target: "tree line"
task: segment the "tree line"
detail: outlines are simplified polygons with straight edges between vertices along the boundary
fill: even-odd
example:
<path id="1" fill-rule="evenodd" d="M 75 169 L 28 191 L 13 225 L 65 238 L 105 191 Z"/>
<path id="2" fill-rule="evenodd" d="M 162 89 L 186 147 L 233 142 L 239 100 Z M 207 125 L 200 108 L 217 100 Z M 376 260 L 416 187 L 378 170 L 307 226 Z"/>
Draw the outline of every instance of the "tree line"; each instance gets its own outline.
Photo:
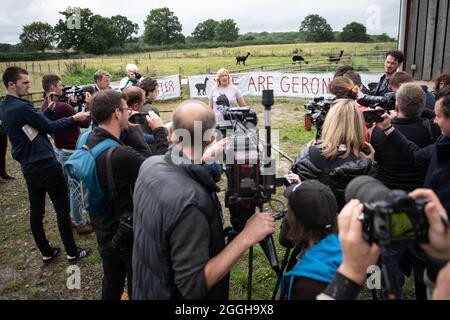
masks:
<path id="1" fill-rule="evenodd" d="M 102 54 L 106 52 L 111 52 L 111 48 L 123 48 L 128 44 L 139 44 L 153 46 L 164 46 L 213 42 L 222 43 L 230 43 L 238 41 L 275 41 L 322 42 L 338 41 L 347 42 L 394 41 L 388 35 L 372 36 L 367 35 L 366 28 L 363 24 L 353 22 L 344 27 L 342 32 L 334 32 L 326 19 L 318 15 L 309 15 L 301 22 L 298 32 L 272 33 L 248 33 L 244 35 L 239 35 L 239 28 L 233 19 L 224 19 L 220 21 L 209 19 L 198 23 L 191 35 L 186 37 L 182 33 L 182 25 L 179 20 L 169 8 L 165 7 L 151 10 L 144 21 L 145 30 L 140 38 L 136 36 L 139 30 L 138 24 L 121 15 L 106 17 L 93 13 L 89 8 L 80 8 L 79 13 L 79 28 L 69 28 L 68 22 L 73 16 L 72 8 L 68 8 L 60 13 L 62 17 L 55 26 L 42 22 L 34 22 L 24 26 L 20 38 L 21 42 L 16 45 L 0 44 L 0 52 L 43 51 L 54 48 L 67 51 L 72 50 L 79 52 L 91 54 Z"/>

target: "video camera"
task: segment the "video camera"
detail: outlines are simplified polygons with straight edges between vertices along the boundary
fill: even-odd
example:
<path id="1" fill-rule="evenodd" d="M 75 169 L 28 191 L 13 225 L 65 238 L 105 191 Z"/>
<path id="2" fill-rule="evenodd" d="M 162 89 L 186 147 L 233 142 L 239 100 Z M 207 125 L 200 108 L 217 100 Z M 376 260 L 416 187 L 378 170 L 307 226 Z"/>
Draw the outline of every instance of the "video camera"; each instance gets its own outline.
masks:
<path id="1" fill-rule="evenodd" d="M 82 87 L 76 86 L 65 86 L 63 90 L 63 96 L 59 97 L 62 102 L 69 103 L 75 110 L 76 108 L 78 112 L 81 112 L 83 106 L 86 102 L 85 97 L 85 92 L 90 91 Z M 77 101 L 75 102 L 70 101 L 71 96 L 77 98 Z"/>
<path id="2" fill-rule="evenodd" d="M 326 95 L 328 96 L 323 96 L 315 98 L 303 107 L 309 111 L 305 116 L 305 127 L 306 131 L 311 131 L 313 124 L 317 130 L 316 136 L 316 140 L 320 139 L 322 131 L 322 127 L 325 120 L 327 114 L 337 97 L 333 95 Z"/>
<path id="3" fill-rule="evenodd" d="M 363 106 L 368 107 L 377 107 L 377 106 L 381 107 L 386 111 L 394 110 L 395 109 L 396 101 L 396 94 L 393 92 L 389 92 L 382 96 L 378 96 L 364 95 L 358 99 L 357 100 L 358 103 Z"/>
<path id="4" fill-rule="evenodd" d="M 351 181 L 345 191 L 346 200 L 357 199 L 363 203 L 364 207 L 364 211 L 361 220 L 363 224 L 363 238 L 371 244 L 376 243 L 382 246 L 388 246 L 393 243 L 405 242 L 428 243 L 428 233 L 429 225 L 424 210 L 427 201 L 420 199 L 412 199 L 405 191 L 399 190 L 390 190 L 379 181 L 372 177 L 366 176 L 360 176 Z"/>
<path id="5" fill-rule="evenodd" d="M 230 217 L 233 233 L 236 234 L 243 230 L 247 221 L 256 211 L 256 206 L 263 212 L 263 205 L 271 202 L 271 197 L 276 193 L 276 187 L 284 185 L 285 178 L 276 178 L 275 167 L 275 160 L 272 155 L 270 111 L 274 102 L 273 95 L 273 90 L 263 90 L 262 103 L 265 108 L 265 120 L 266 140 L 265 144 L 259 137 L 259 132 L 256 126 L 258 121 L 255 110 L 247 108 L 225 108 L 223 112 L 225 121 L 218 124 L 217 129 L 231 140 L 225 147 L 224 151 L 226 160 L 225 169 L 227 180 L 227 189 L 225 195 L 225 205 L 230 211 Z M 280 276 L 281 272 L 279 266 L 273 239 L 270 235 L 259 244 L 268 258 L 274 271 Z M 273 217 L 279 219 L 283 216 L 277 215 Z M 260 148 L 261 143 L 264 147 L 264 152 Z"/>

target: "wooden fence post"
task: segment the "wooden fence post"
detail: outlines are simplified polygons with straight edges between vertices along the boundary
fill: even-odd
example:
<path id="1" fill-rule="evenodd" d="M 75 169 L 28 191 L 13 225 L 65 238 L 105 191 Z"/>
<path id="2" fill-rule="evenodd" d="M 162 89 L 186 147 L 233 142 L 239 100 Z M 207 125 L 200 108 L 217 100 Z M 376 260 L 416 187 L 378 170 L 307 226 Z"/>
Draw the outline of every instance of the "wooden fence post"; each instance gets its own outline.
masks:
<path id="1" fill-rule="evenodd" d="M 40 73 L 42 73 L 42 67 L 40 63 L 39 64 Z"/>

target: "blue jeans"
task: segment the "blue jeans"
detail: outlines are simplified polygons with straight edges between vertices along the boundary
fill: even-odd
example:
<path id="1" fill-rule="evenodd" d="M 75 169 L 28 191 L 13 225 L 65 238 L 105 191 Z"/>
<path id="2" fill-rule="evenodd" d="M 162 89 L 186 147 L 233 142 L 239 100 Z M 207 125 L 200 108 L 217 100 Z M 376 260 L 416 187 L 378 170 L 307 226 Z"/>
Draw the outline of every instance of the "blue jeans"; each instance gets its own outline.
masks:
<path id="1" fill-rule="evenodd" d="M 389 279 L 391 288 L 391 292 L 395 294 L 397 300 L 401 300 L 402 293 L 402 289 L 405 282 L 406 277 L 401 270 L 399 266 L 400 257 L 407 248 L 407 245 L 400 243 L 398 244 L 394 244 L 388 247 L 388 254 L 386 264 Z M 385 287 L 383 294 L 385 299 L 389 298 L 388 297 L 388 293 Z"/>
<path id="2" fill-rule="evenodd" d="M 76 226 L 82 226 L 86 224 L 86 220 L 83 217 L 82 213 L 84 208 L 84 203 L 82 206 L 81 201 L 79 196 L 80 192 L 85 192 L 81 188 L 68 180 L 67 174 L 65 170 L 63 170 L 65 179 L 66 178 L 68 186 L 68 191 L 70 202 L 70 212 Z M 60 149 L 55 149 L 56 157 L 59 163 L 64 167 L 64 163 L 68 160 L 72 153 L 66 152 Z"/>

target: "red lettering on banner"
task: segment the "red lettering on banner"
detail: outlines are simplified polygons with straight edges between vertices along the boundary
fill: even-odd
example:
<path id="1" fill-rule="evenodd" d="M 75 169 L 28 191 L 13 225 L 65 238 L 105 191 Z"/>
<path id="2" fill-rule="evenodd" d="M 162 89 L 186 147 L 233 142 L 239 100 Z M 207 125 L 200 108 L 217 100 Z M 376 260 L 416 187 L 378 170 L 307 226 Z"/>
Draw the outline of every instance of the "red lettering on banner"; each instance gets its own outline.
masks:
<path id="1" fill-rule="evenodd" d="M 266 78 L 263 76 L 258 76 L 258 92 L 260 92 L 266 89 L 265 86 Z M 261 89 L 262 86 L 262 90 Z"/>
<path id="2" fill-rule="evenodd" d="M 271 90 L 271 86 L 273 86 L 273 76 L 268 76 L 267 79 L 267 90 Z"/>
<path id="3" fill-rule="evenodd" d="M 239 84 L 239 77 L 235 76 L 234 76 L 232 77 L 231 78 L 231 83 L 236 86 Z"/>
<path id="4" fill-rule="evenodd" d="M 292 77 L 292 93 L 298 93 L 297 89 L 296 91 L 296 86 L 299 86 L 299 81 L 298 83 L 299 78 L 297 77 Z"/>
<path id="5" fill-rule="evenodd" d="M 253 86 L 254 90 L 257 91 L 256 85 L 254 81 L 253 77 L 250 77 L 249 83 L 248 86 L 248 91 L 250 91 L 250 86 Z"/>
<path id="6" fill-rule="evenodd" d="M 316 95 L 319 93 L 320 83 L 319 79 L 315 77 L 314 77 L 311 82 L 311 92 Z M 316 91 L 314 91 L 314 89 L 316 86 Z M 315 82 L 317 82 L 317 85 L 315 85 Z"/>
<path id="7" fill-rule="evenodd" d="M 326 79 L 323 79 L 322 82 L 322 94 L 326 94 L 330 93 L 330 88 L 331 80 L 332 79 L 328 78 L 328 83 Z"/>
<path id="8" fill-rule="evenodd" d="M 290 91 L 290 85 L 288 82 L 285 87 L 285 80 L 289 79 L 287 78 L 289 77 L 285 76 L 281 79 L 280 85 L 282 92 L 286 93 Z"/>
<path id="9" fill-rule="evenodd" d="M 304 77 L 302 79 L 302 93 L 304 94 L 306 90 L 309 95 L 310 92 L 308 86 L 308 82 L 309 82 L 308 78 Z"/>

